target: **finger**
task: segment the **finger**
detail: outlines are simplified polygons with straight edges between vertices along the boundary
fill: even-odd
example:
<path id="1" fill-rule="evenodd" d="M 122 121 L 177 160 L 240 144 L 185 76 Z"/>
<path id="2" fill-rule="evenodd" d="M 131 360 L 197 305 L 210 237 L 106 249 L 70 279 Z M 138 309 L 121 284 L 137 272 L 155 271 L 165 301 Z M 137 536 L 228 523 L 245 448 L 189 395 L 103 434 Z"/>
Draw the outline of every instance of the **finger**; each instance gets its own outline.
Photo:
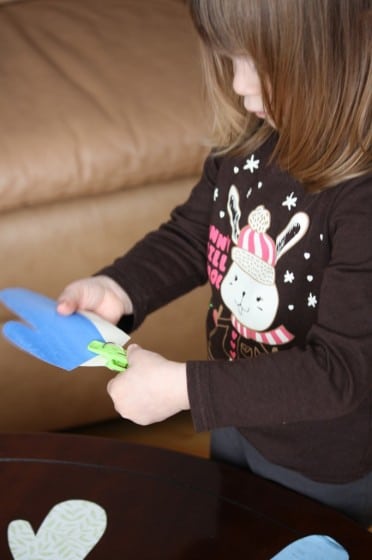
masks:
<path id="1" fill-rule="evenodd" d="M 111 398 L 112 392 L 113 387 L 112 386 L 115 379 L 115 377 L 111 379 L 110 379 L 108 383 L 107 382 L 107 386 L 106 388 L 107 392 Z"/>
<path id="2" fill-rule="evenodd" d="M 109 396 L 113 402 L 115 410 L 121 414 L 122 415 L 119 411 L 117 407 L 118 406 L 117 399 L 117 385 L 119 381 L 119 376 L 122 374 L 118 374 L 110 380 L 107 384 L 106 389 Z"/>
<path id="3" fill-rule="evenodd" d="M 130 365 L 130 362 L 138 351 L 142 349 L 138 344 L 132 343 L 126 348 L 126 349 L 128 361 Z"/>
<path id="4" fill-rule="evenodd" d="M 57 312 L 61 314 L 62 315 L 69 315 L 76 311 L 77 309 L 77 302 L 72 300 L 65 297 L 62 298 L 64 299 L 59 299 L 57 303 Z"/>
<path id="5" fill-rule="evenodd" d="M 60 295 L 57 300 L 57 311 L 62 314 L 65 315 L 71 314 L 77 310 L 79 305 L 79 296 L 80 298 L 79 290 L 71 285 L 68 285 L 63 291 Z"/>

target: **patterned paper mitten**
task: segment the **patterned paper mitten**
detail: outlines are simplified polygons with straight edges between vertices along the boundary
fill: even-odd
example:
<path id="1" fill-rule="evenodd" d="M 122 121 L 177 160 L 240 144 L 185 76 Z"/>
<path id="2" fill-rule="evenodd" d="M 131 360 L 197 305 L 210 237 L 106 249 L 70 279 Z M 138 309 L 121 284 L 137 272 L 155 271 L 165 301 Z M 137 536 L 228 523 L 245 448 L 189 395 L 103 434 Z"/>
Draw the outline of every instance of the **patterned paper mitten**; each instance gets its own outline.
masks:
<path id="1" fill-rule="evenodd" d="M 8 527 L 8 544 L 14 560 L 84 560 L 101 538 L 105 531 L 107 523 L 107 518 L 105 510 L 94 502 L 83 500 L 69 500 L 60 503 L 53 507 L 47 515 L 36 534 L 27 520 L 13 520 Z"/>

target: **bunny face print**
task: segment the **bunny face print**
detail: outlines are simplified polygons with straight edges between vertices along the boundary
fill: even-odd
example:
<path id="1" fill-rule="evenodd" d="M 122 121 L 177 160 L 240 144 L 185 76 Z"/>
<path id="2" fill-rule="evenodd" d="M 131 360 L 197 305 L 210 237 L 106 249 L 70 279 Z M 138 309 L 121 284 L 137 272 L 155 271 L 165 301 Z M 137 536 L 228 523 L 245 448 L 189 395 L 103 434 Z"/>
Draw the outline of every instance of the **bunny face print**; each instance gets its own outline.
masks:
<path id="1" fill-rule="evenodd" d="M 221 285 L 221 297 L 234 316 L 243 326 L 256 331 L 266 330 L 272 323 L 277 311 L 279 299 L 278 293 L 275 283 L 275 269 L 276 251 L 274 242 L 266 232 L 270 224 L 270 214 L 263 206 L 259 206 L 249 215 L 248 224 L 239 234 L 235 233 L 237 244 L 232 250 L 232 256 L 233 262 Z"/>
<path id="2" fill-rule="evenodd" d="M 244 269 L 240 267 L 237 263 L 233 262 L 221 285 L 221 296 L 225 304 L 241 324 L 253 330 L 262 331 L 270 327 L 275 317 L 277 311 L 279 299 L 277 289 L 275 284 L 268 285 L 262 284 L 258 281 Z"/>

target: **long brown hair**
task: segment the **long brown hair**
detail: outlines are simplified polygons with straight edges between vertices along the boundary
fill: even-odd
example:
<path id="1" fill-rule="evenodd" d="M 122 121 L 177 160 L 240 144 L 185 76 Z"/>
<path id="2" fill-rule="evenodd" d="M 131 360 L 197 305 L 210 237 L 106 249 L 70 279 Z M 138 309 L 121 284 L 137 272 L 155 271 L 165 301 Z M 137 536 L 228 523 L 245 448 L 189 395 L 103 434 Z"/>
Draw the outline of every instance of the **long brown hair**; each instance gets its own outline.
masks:
<path id="1" fill-rule="evenodd" d="M 232 89 L 233 74 L 231 56 L 246 55 L 254 60 L 262 87 L 262 94 L 266 110 L 277 131 L 278 139 L 274 156 L 281 167 L 288 171 L 311 191 L 317 191 L 371 171 L 371 94 L 372 88 L 371 65 L 371 24 L 372 0 L 188 0 L 192 19 L 201 38 L 205 81 L 214 116 L 214 141 L 220 154 L 238 155 L 255 149 L 274 132 L 269 124 L 246 112 L 242 100 Z"/>

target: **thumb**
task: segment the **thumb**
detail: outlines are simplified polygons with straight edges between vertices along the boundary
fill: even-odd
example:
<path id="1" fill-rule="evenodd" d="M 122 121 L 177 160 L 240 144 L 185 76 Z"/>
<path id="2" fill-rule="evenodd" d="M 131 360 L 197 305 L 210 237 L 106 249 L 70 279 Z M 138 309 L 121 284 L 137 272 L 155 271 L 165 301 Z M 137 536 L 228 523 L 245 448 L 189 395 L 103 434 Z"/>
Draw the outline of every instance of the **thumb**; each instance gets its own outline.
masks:
<path id="1" fill-rule="evenodd" d="M 127 356 L 129 364 L 138 351 L 142 350 L 142 349 L 139 345 L 135 343 L 132 343 L 126 348 Z"/>
<path id="2" fill-rule="evenodd" d="M 57 312 L 62 315 L 69 315 L 73 313 L 77 310 L 77 302 L 69 299 L 62 298 L 64 299 L 59 299 L 57 303 Z"/>
<path id="3" fill-rule="evenodd" d="M 69 315 L 73 313 L 78 310 L 79 304 L 79 295 L 76 290 L 71 287 L 66 287 L 60 295 L 57 300 L 57 312 L 63 315 Z"/>

